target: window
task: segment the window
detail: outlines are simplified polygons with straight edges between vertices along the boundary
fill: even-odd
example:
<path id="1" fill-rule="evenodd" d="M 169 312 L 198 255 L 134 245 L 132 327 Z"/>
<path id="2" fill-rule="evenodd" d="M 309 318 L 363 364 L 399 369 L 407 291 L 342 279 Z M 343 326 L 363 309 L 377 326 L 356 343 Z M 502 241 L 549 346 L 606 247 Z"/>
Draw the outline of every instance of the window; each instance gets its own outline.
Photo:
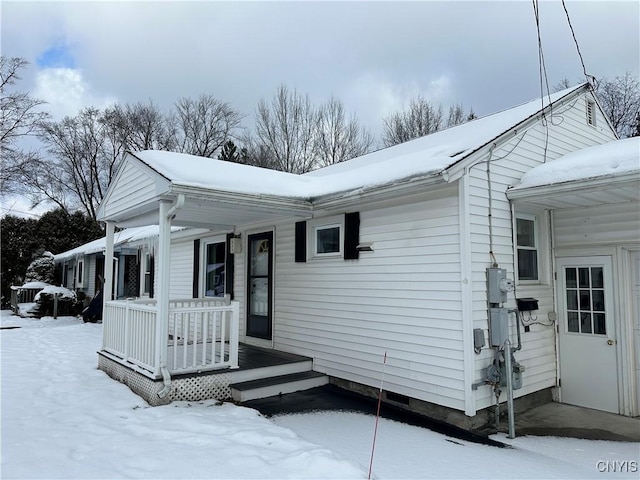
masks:
<path id="1" fill-rule="evenodd" d="M 519 214 L 516 219 L 516 233 L 517 253 L 518 275 L 518 280 L 526 280 L 535 281 L 539 280 L 538 255 L 538 231 L 536 217 L 532 215 Z"/>
<path id="2" fill-rule="evenodd" d="M 204 244 L 204 296 L 211 297 L 220 297 L 225 295 L 225 256 L 226 258 L 225 242 L 213 242 Z"/>
<path id="3" fill-rule="evenodd" d="M 341 224 L 333 224 L 331 225 L 323 225 L 314 227 L 314 239 L 315 247 L 313 251 L 315 255 L 320 256 L 341 254 Z"/>
<path id="4" fill-rule="evenodd" d="M 151 292 L 152 284 L 153 281 L 151 268 L 152 262 L 152 258 L 150 252 L 144 252 L 142 256 L 142 263 L 141 267 L 142 277 L 142 290 L 141 294 L 144 296 L 149 296 Z"/>
<path id="5" fill-rule="evenodd" d="M 83 286 L 84 276 L 84 259 L 80 259 L 82 260 L 78 260 L 77 264 L 76 273 L 76 287 L 81 287 Z"/>
<path id="6" fill-rule="evenodd" d="M 587 124 L 592 126 L 596 126 L 596 115 L 595 102 L 591 100 L 587 100 L 586 103 L 586 116 Z"/>

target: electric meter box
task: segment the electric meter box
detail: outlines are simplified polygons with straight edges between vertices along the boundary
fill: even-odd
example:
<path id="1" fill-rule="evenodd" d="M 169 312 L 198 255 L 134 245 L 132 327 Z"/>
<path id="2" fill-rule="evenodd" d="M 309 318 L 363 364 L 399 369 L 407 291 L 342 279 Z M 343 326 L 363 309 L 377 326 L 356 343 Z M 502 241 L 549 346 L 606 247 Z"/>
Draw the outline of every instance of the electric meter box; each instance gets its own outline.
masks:
<path id="1" fill-rule="evenodd" d="M 491 347 L 502 347 L 509 336 L 508 308 L 489 308 L 489 339 Z"/>
<path id="2" fill-rule="evenodd" d="M 513 281 L 506 278 L 506 270 L 501 268 L 487 268 L 487 292 L 489 304 L 504 304 L 507 300 L 507 292 L 513 291 Z"/>

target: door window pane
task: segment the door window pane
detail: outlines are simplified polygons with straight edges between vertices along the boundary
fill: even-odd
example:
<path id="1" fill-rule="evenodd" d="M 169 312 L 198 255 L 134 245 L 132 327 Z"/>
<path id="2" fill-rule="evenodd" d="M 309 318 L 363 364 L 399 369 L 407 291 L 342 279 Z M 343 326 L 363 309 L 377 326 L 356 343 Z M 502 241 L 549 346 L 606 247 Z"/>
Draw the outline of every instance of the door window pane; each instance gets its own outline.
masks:
<path id="1" fill-rule="evenodd" d="M 567 327 L 569 332 L 579 332 L 578 312 L 568 312 L 568 323 Z"/>
<path id="2" fill-rule="evenodd" d="M 594 319 L 594 333 L 597 334 L 606 335 L 606 327 L 605 314 L 603 313 L 594 313 L 593 317 Z"/>
<path id="3" fill-rule="evenodd" d="M 593 310 L 596 311 L 604 311 L 605 309 L 604 298 L 604 290 L 593 290 L 592 294 L 593 298 Z"/>
<path id="4" fill-rule="evenodd" d="M 250 257 L 251 261 L 250 270 L 250 275 L 255 276 L 264 276 L 268 275 L 269 263 L 268 264 L 269 252 L 269 242 L 266 238 L 251 242 L 251 248 Z"/>
<path id="5" fill-rule="evenodd" d="M 595 288 L 604 288 L 603 271 L 602 267 L 592 267 L 591 270 L 592 287 Z"/>
<path id="6" fill-rule="evenodd" d="M 581 332 L 584 333 L 592 333 L 591 319 L 591 315 L 590 313 L 586 313 L 582 312 L 580 317 L 581 323 L 580 321 Z"/>
<path id="7" fill-rule="evenodd" d="M 577 310 L 578 308 L 578 303 L 577 290 L 567 290 L 566 294 L 567 298 L 567 309 L 572 310 Z"/>
<path id="8" fill-rule="evenodd" d="M 577 269 L 573 268 L 566 268 L 565 274 L 566 284 L 566 288 L 577 288 Z"/>
<path id="9" fill-rule="evenodd" d="M 250 315 L 267 316 L 268 314 L 268 278 L 253 278 L 251 281 L 251 292 Z"/>
<path id="10" fill-rule="evenodd" d="M 206 245 L 205 285 L 205 296 L 214 297 L 224 296 L 225 292 L 225 242 L 219 242 L 217 243 L 210 243 Z"/>
<path id="11" fill-rule="evenodd" d="M 579 299 L 580 297 L 580 310 L 584 310 L 582 311 L 588 310 L 586 311 L 591 310 L 590 291 L 588 290 L 580 290 Z"/>
<path id="12" fill-rule="evenodd" d="M 578 269 L 579 275 L 579 286 L 582 288 L 587 288 L 590 286 L 589 275 L 589 268 L 580 268 Z"/>

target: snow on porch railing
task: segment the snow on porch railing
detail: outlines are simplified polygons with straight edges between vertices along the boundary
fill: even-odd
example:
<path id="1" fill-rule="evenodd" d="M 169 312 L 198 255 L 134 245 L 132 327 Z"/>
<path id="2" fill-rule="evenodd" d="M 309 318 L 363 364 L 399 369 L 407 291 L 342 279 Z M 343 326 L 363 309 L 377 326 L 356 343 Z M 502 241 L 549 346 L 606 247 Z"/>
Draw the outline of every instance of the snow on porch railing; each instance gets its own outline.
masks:
<path id="1" fill-rule="evenodd" d="M 170 300 L 167 341 L 163 344 L 167 366 L 171 374 L 198 372 L 228 367 L 238 368 L 238 346 L 239 306 L 238 302 L 230 302 L 228 298 L 197 299 Z M 154 300 L 106 301 L 106 308 L 103 318 L 103 350 L 158 376 L 160 368 L 155 364 L 155 346 L 157 309 Z"/>

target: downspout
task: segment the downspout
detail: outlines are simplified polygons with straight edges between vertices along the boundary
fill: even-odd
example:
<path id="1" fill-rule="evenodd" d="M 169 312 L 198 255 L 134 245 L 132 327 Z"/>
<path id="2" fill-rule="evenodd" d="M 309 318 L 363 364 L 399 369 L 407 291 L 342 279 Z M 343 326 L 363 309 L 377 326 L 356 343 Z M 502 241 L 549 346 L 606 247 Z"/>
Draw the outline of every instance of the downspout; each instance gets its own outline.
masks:
<path id="1" fill-rule="evenodd" d="M 159 350 L 158 355 L 160 372 L 163 380 L 163 387 L 157 394 L 159 398 L 164 398 L 171 392 L 171 377 L 166 362 L 166 349 L 168 333 L 168 327 L 169 305 L 168 298 L 169 292 L 168 285 L 169 281 L 170 243 L 171 221 L 176 217 L 176 212 L 184 206 L 185 198 L 184 194 L 179 194 L 175 202 L 165 211 L 168 206 L 165 202 L 161 202 L 160 207 L 160 220 L 159 245 L 161 278 L 158 299 L 158 316 L 162 318 L 158 325 L 158 346 Z"/>

